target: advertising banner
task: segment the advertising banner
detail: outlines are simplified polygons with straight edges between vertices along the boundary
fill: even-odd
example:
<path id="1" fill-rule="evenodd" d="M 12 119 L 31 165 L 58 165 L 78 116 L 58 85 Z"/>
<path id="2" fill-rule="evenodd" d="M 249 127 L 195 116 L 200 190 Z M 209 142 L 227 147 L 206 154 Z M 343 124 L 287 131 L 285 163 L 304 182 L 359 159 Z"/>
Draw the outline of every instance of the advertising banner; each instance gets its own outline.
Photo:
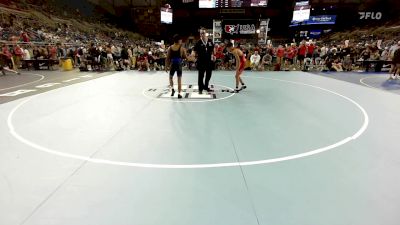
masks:
<path id="1" fill-rule="evenodd" d="M 261 19 L 260 22 L 260 27 L 259 29 L 260 31 L 258 35 L 258 43 L 261 44 L 266 44 L 267 37 L 267 33 L 269 28 L 269 19 Z"/>
<path id="2" fill-rule="evenodd" d="M 213 42 L 216 43 L 220 43 L 222 38 L 222 21 L 220 20 L 214 20 L 213 23 Z"/>
<path id="3" fill-rule="evenodd" d="M 224 38 L 228 39 L 241 38 L 252 38 L 250 37 L 256 35 L 256 24 L 257 24 L 255 20 L 224 20 L 222 24 Z"/>
<path id="4" fill-rule="evenodd" d="M 332 25 L 336 24 L 336 15 L 320 15 L 316 16 L 310 16 L 310 18 L 309 19 L 302 22 L 295 22 L 293 20 L 290 26 L 291 27 L 303 25 Z"/>
<path id="5" fill-rule="evenodd" d="M 310 19 L 304 22 L 307 25 L 326 24 L 335 24 L 336 22 L 336 15 L 320 15 L 318 16 L 310 16 Z"/>
<path id="6" fill-rule="evenodd" d="M 309 33 L 309 37 L 312 38 L 320 38 L 322 34 L 323 31 L 321 30 L 311 30 Z"/>

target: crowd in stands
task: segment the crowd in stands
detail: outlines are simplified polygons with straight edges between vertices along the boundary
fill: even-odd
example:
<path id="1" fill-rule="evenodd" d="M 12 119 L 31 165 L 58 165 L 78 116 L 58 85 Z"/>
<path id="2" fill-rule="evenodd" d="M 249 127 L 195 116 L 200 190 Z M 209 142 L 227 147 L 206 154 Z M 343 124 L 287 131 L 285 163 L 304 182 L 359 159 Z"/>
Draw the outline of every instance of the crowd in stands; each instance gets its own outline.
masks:
<path id="1" fill-rule="evenodd" d="M 29 34 L 23 31 L 17 39 L 19 44 L 3 44 L 2 52 L 9 60 L 12 56 L 18 69 L 23 66 L 21 62 L 25 60 L 38 59 L 50 59 L 55 60 L 66 57 L 71 58 L 75 67 L 79 67 L 83 70 L 114 70 L 135 69 L 141 71 L 164 70 L 165 60 L 168 46 L 161 43 L 141 40 L 132 41 L 128 40 L 98 41 L 80 40 L 79 44 L 71 44 L 60 42 L 57 38 L 58 34 L 45 31 L 37 32 L 47 40 L 54 38 L 58 41 L 45 45 L 32 44 Z M 364 43 L 349 43 L 345 40 L 342 45 L 328 44 L 310 41 L 303 41 L 298 44 L 293 43 L 279 46 L 243 44 L 237 45 L 246 54 L 247 62 L 246 69 L 259 71 L 272 70 L 278 71 L 283 70 L 305 70 L 328 71 L 345 71 L 373 69 L 380 72 L 384 66 L 391 65 L 396 50 L 400 48 L 400 43 L 393 40 L 385 43 L 376 42 Z M 215 69 L 222 70 L 233 70 L 236 64 L 233 55 L 226 51 L 224 43 L 215 44 L 215 54 L 216 58 Z M 188 69 L 195 69 L 195 59 L 191 45 L 186 44 L 189 56 L 184 66 Z"/>

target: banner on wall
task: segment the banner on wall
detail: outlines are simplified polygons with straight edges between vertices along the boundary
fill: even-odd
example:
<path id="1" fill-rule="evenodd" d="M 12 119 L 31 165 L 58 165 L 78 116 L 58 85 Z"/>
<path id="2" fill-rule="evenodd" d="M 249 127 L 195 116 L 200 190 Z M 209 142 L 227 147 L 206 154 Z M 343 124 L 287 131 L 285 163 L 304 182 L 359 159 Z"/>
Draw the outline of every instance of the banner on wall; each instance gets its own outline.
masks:
<path id="1" fill-rule="evenodd" d="M 317 16 L 310 16 L 310 19 L 306 21 L 305 22 L 306 25 L 310 25 L 325 24 L 330 24 L 332 25 L 336 23 L 336 15 L 321 15 Z"/>
<path id="2" fill-rule="evenodd" d="M 303 25 L 332 25 L 336 24 L 336 15 L 319 15 L 317 16 L 309 16 L 311 17 L 307 20 L 302 22 L 292 22 L 290 26 L 291 27 L 293 27 Z"/>
<path id="3" fill-rule="evenodd" d="M 266 44 L 267 36 L 269 28 L 269 19 L 261 19 L 260 21 L 260 25 L 258 37 L 258 43 L 261 44 Z"/>
<path id="4" fill-rule="evenodd" d="M 213 42 L 216 43 L 220 43 L 222 38 L 222 21 L 220 20 L 214 20 L 213 23 Z"/>
<path id="5" fill-rule="evenodd" d="M 309 37 L 312 38 L 320 38 L 322 34 L 323 31 L 321 30 L 311 30 L 309 33 Z"/>
<path id="6" fill-rule="evenodd" d="M 252 38 L 250 37 L 256 35 L 256 21 L 254 20 L 224 20 L 222 24 L 224 38 L 230 39 L 241 38 Z"/>

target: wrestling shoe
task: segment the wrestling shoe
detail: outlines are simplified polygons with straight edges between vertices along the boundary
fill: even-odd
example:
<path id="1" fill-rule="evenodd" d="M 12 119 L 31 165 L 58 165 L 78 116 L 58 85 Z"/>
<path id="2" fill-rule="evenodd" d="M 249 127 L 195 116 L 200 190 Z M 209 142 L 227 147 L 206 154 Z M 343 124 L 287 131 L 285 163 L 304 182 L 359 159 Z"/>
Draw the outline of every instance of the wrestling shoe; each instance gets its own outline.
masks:
<path id="1" fill-rule="evenodd" d="M 242 90 L 240 89 L 235 89 L 231 91 L 229 92 L 231 93 L 238 93 Z"/>

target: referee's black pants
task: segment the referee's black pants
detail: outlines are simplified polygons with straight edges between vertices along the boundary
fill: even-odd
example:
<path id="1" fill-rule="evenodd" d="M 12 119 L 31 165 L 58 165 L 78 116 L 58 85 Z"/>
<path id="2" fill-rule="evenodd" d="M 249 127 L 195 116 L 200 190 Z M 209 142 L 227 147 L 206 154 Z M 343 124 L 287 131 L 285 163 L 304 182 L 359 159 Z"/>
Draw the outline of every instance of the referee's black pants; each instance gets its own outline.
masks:
<path id="1" fill-rule="evenodd" d="M 199 92 L 202 92 L 204 90 L 208 90 L 209 88 L 209 82 L 211 78 L 212 74 L 212 68 L 198 68 L 198 80 Z M 204 74 L 206 75 L 205 80 L 204 79 Z"/>

